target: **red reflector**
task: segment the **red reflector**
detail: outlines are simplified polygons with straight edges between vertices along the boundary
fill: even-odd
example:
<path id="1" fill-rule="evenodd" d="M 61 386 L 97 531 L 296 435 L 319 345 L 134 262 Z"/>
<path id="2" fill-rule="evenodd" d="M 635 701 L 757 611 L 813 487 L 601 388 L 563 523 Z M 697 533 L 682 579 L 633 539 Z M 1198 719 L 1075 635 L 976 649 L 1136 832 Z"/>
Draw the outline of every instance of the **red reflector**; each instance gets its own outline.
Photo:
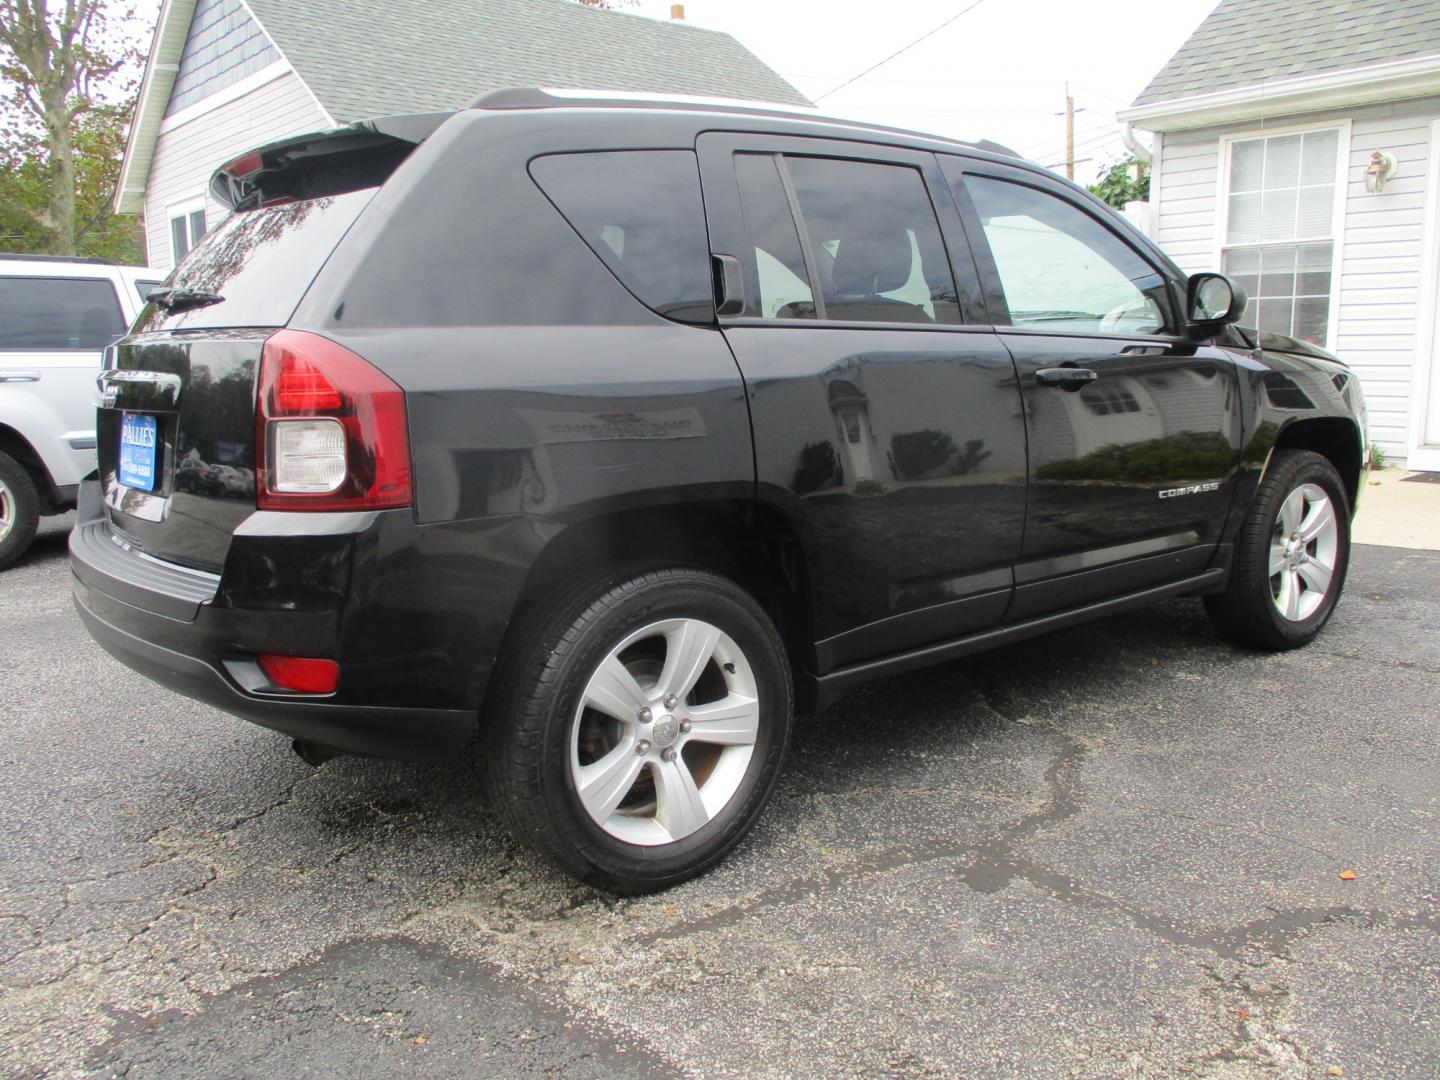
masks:
<path id="1" fill-rule="evenodd" d="M 277 688 L 302 693 L 324 694 L 334 692 L 338 684 L 338 665 L 334 660 L 298 657 L 276 654 L 259 654 L 256 659 L 266 675 Z"/>

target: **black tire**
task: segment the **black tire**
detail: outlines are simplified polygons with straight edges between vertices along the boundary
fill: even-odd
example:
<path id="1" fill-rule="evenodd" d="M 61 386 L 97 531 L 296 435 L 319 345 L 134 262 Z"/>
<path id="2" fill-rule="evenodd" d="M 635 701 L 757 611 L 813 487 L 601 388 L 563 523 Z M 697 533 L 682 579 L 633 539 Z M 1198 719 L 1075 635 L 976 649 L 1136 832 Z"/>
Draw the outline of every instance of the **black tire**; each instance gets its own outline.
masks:
<path id="1" fill-rule="evenodd" d="M 1207 613 L 1216 629 L 1225 637 L 1237 643 L 1269 651 L 1280 651 L 1301 647 L 1315 638 L 1331 615 L 1343 589 L 1350 551 L 1350 502 L 1341 479 L 1331 462 L 1317 453 L 1297 450 L 1277 450 L 1248 508 L 1238 538 L 1232 570 L 1224 593 L 1204 597 Z M 1331 579 L 1317 608 L 1303 618 L 1289 619 L 1278 609 L 1270 566 L 1270 549 L 1278 534 L 1280 509 L 1291 493 L 1307 483 L 1321 488 L 1331 501 L 1337 527 L 1336 551 Z"/>
<path id="2" fill-rule="evenodd" d="M 667 888 L 705 871 L 723 858 L 740 840 L 760 815 L 781 768 L 792 720 L 793 690 L 782 638 L 758 603 L 733 582 L 703 570 L 672 568 L 601 579 L 542 602 L 515 631 L 496 670 L 483 734 L 485 787 L 490 802 L 517 838 L 542 852 L 577 879 L 622 894 L 640 894 Z M 742 652 L 757 689 L 758 723 L 754 748 L 733 795 L 697 832 L 658 845 L 628 843 L 603 829 L 583 807 L 571 771 L 571 741 L 579 727 L 581 694 L 603 660 L 628 636 L 661 620 L 698 619 L 724 632 Z"/>
<path id="3" fill-rule="evenodd" d="M 0 505 L 0 530 L 6 530 L 0 541 L 0 571 L 17 561 L 28 549 L 35 535 L 39 518 L 39 494 L 32 476 L 25 468 L 8 455 L 0 451 Z M 3 518 L 9 512 L 8 531 Z"/>

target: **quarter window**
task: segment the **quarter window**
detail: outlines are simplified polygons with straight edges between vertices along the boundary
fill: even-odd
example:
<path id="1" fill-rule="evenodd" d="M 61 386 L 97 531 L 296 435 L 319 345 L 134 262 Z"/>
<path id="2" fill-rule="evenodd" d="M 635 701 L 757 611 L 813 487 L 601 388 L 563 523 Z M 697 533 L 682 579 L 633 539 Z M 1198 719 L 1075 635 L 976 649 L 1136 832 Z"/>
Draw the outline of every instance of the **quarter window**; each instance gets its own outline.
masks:
<path id="1" fill-rule="evenodd" d="M 1334 243 L 1334 218 L 1339 141 L 1338 128 L 1236 141 L 1230 144 L 1222 269 L 1244 287 L 1251 300 L 1244 316 L 1246 323 L 1321 345 L 1327 344 Z"/>
<path id="2" fill-rule="evenodd" d="M 682 321 L 708 323 L 714 320 L 713 288 L 696 159 L 692 151 L 660 150 L 549 155 L 536 159 L 530 165 L 531 176 L 569 223 L 632 294 L 657 313 Z"/>
<path id="3" fill-rule="evenodd" d="M 102 349 L 125 332 L 125 321 L 114 290 L 108 280 L 0 277 L 0 350 L 57 351 Z"/>
<path id="4" fill-rule="evenodd" d="M 967 176 L 964 183 L 976 207 L 1009 309 L 1010 326 L 1118 334 L 1152 334 L 1164 332 L 1170 323 L 1170 306 L 1165 279 L 1114 232 L 1072 203 L 1031 187 L 988 177 Z"/>
<path id="5" fill-rule="evenodd" d="M 754 260 L 752 288 L 747 289 L 747 316 L 765 318 L 815 318 L 816 310 L 798 234 L 774 154 L 738 154 L 735 159 L 744 219 L 749 233 Z"/>

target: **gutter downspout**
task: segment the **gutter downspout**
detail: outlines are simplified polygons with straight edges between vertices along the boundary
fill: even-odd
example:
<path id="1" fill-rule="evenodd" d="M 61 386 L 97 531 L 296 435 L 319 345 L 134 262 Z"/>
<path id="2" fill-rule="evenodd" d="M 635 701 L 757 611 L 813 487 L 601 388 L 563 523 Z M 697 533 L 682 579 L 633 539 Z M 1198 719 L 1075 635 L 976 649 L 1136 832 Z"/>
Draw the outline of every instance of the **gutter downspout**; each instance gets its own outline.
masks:
<path id="1" fill-rule="evenodd" d="M 1126 148 L 1147 168 L 1151 166 L 1153 157 L 1151 150 L 1138 141 L 1133 132 L 1133 122 L 1128 120 L 1123 122 L 1121 133 L 1122 141 Z"/>

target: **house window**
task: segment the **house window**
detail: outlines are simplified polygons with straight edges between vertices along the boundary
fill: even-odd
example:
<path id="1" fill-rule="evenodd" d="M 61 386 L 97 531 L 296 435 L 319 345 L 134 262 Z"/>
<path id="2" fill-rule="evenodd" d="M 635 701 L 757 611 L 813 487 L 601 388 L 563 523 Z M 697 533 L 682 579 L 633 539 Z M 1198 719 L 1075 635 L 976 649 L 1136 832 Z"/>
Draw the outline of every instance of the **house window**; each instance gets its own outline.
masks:
<path id="1" fill-rule="evenodd" d="M 170 216 L 172 255 L 173 264 L 178 265 L 205 234 L 207 230 L 205 207 L 192 208 L 177 212 L 172 210 Z"/>
<path id="2" fill-rule="evenodd" d="M 1235 141 L 1231 145 L 1222 268 L 1244 288 L 1251 300 L 1242 321 L 1263 330 L 1289 335 L 1319 345 L 1327 344 L 1335 247 L 1334 225 L 1340 132 L 1334 128 Z"/>

